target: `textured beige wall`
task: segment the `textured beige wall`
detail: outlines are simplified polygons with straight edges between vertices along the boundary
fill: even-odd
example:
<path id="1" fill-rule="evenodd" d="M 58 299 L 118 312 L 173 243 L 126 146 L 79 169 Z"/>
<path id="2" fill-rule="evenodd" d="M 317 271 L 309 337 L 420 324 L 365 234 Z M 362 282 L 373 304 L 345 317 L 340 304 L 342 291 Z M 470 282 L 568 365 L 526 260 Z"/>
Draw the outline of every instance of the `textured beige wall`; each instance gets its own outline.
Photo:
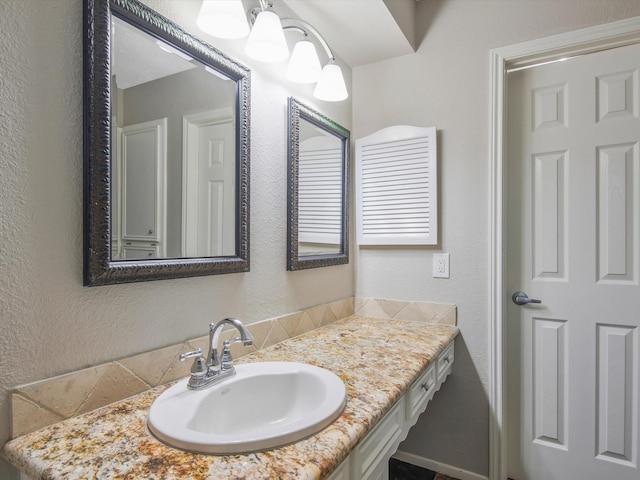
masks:
<path id="1" fill-rule="evenodd" d="M 1 0 L 0 9 L 0 445 L 9 438 L 9 390 L 15 386 L 162 347 L 206 334 L 209 322 L 231 315 L 251 323 L 354 295 L 353 264 L 295 272 L 286 272 L 286 100 L 289 94 L 318 109 L 350 130 L 351 102 L 330 105 L 313 103 L 309 86 L 293 90 L 280 77 L 279 69 L 246 63 L 252 69 L 251 208 L 251 272 L 247 273 L 90 288 L 82 287 L 82 2 L 78 0 Z M 194 20 L 200 2 L 196 0 L 148 2 L 153 7 L 195 33 Z M 0 479 L 16 477 L 6 463 L 0 462 Z"/>
<path id="2" fill-rule="evenodd" d="M 489 138 L 490 101 L 489 74 L 490 49 L 640 15 L 640 0 L 423 0 L 417 3 L 417 34 L 420 45 L 417 53 L 353 69 L 353 138 L 361 138 L 389 125 L 400 124 L 438 127 L 439 157 L 440 245 L 435 248 L 374 249 L 369 247 L 357 250 L 357 296 L 423 300 L 457 304 L 461 335 L 458 340 L 454 373 L 401 447 L 406 452 L 486 475 L 488 471 L 488 344 Z M 432 279 L 432 254 L 440 251 L 450 253 L 451 279 Z"/>

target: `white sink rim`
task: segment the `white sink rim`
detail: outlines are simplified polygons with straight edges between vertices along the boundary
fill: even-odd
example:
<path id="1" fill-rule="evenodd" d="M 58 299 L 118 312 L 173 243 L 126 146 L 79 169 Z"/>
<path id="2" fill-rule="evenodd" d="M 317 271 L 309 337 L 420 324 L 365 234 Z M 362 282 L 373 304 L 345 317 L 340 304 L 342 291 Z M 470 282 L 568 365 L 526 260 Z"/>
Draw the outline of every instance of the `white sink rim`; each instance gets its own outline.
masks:
<path id="1" fill-rule="evenodd" d="M 248 453 L 275 448 L 299 441 L 320 431 L 335 421 L 341 414 L 346 403 L 346 388 L 341 379 L 331 371 L 313 365 L 296 362 L 258 362 L 236 365 L 236 375 L 204 390 L 188 390 L 187 379 L 182 380 L 162 393 L 154 402 L 150 408 L 147 423 L 150 432 L 158 439 L 170 446 L 195 453 L 222 454 Z M 318 396 L 316 404 L 304 411 L 304 417 L 297 415 L 280 423 L 275 427 L 271 425 L 256 426 L 252 432 L 234 433 L 235 432 L 219 433 L 198 431 L 188 427 L 197 411 L 207 399 L 211 403 L 213 396 L 223 395 L 240 382 L 249 381 L 254 377 L 262 377 L 272 375 L 290 375 L 299 373 L 306 379 L 312 378 L 321 384 L 326 394 L 324 397 Z M 239 414 L 235 409 L 232 414 Z M 258 400 L 256 408 L 261 405 Z M 259 398 L 259 391 L 255 396 Z"/>

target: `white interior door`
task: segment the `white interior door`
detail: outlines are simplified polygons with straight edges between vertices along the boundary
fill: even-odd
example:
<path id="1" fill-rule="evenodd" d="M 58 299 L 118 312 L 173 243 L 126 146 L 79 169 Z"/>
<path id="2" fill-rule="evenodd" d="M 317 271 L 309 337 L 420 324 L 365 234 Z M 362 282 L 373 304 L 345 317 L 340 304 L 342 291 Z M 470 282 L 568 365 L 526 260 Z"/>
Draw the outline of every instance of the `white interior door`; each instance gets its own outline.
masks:
<path id="1" fill-rule="evenodd" d="M 234 129 L 232 123 L 226 123 L 199 127 L 198 142 L 199 151 L 198 238 L 198 255 L 207 256 L 235 255 L 235 209 L 234 180 L 235 176 Z"/>
<path id="2" fill-rule="evenodd" d="M 515 479 L 596 479 L 637 480 L 640 476 L 638 465 L 639 395 L 640 259 L 640 45 L 631 45 L 508 74 L 506 249 L 506 283 L 509 296 L 519 290 L 542 302 L 519 306 L 510 301 L 507 310 L 506 396 L 508 477 Z"/>
<path id="3" fill-rule="evenodd" d="M 235 236 L 236 232 L 235 159 L 235 128 L 229 108 L 186 115 L 183 120 L 183 217 L 182 250 L 184 256 L 232 256 L 236 254 Z"/>

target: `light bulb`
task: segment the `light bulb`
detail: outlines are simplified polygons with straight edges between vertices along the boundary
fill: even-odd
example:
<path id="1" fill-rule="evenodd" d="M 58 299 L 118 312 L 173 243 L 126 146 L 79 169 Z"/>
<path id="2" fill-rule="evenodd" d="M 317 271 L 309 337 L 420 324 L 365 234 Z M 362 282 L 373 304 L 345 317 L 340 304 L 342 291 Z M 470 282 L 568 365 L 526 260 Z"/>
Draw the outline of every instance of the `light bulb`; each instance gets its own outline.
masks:
<path id="1" fill-rule="evenodd" d="M 196 22 L 199 28 L 210 35 L 220 38 L 231 39 L 238 39 L 246 36 L 250 30 L 246 15 L 241 0 L 204 0 L 197 18 Z"/>
<path id="2" fill-rule="evenodd" d="M 342 72 L 340 68 L 335 62 L 334 60 L 330 60 L 323 69 L 319 80 L 314 90 L 314 96 L 320 100 L 329 101 L 342 101 L 349 97 Z"/>
<path id="3" fill-rule="evenodd" d="M 287 79 L 293 82 L 305 84 L 318 82 L 322 69 L 314 45 L 309 40 L 303 40 L 296 43 L 292 52 L 287 71 Z"/>
<path id="4" fill-rule="evenodd" d="M 289 51 L 279 17 L 273 12 L 264 10 L 259 13 L 256 19 L 246 44 L 245 49 L 246 53 L 252 58 L 261 61 L 271 63 L 283 61 L 289 57 Z"/>

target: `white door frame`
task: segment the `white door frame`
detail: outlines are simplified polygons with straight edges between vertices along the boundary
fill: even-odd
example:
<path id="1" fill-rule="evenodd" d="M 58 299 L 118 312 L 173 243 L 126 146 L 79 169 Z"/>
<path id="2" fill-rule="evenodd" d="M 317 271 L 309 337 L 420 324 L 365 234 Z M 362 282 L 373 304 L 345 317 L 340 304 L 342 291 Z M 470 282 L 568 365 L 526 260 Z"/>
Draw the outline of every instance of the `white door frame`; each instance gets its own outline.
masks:
<path id="1" fill-rule="evenodd" d="M 490 226 L 489 279 L 489 342 L 490 468 L 490 480 L 506 480 L 506 444 L 504 440 L 506 429 L 506 389 L 504 384 L 506 375 L 504 362 L 506 342 L 505 327 L 505 303 L 508 297 L 504 283 L 504 231 L 505 227 L 504 206 L 505 182 L 504 178 L 506 135 L 505 125 L 506 91 L 506 69 L 554 61 L 564 58 L 631 44 L 640 43 L 640 16 L 628 19 L 491 50 L 491 112 L 489 156 L 490 160 Z"/>

